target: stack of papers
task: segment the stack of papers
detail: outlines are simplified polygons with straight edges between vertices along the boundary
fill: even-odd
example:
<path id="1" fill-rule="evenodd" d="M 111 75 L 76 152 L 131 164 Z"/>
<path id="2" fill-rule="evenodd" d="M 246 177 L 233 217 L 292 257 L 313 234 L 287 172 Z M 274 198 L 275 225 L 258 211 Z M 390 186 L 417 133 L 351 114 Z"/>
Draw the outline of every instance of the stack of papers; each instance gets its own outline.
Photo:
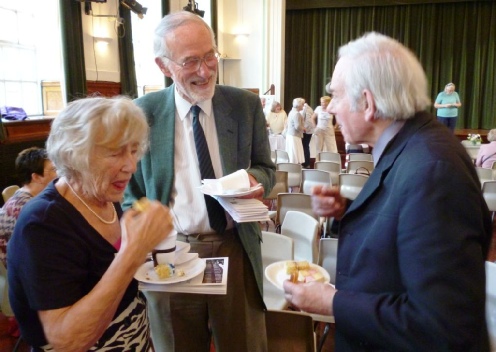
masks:
<path id="1" fill-rule="evenodd" d="M 239 222 L 237 223 L 259 221 L 261 222 L 270 221 L 268 213 L 268 207 L 262 202 L 256 199 L 242 199 L 238 198 L 216 197 L 214 196 L 228 213 L 230 214 L 234 221 Z"/>

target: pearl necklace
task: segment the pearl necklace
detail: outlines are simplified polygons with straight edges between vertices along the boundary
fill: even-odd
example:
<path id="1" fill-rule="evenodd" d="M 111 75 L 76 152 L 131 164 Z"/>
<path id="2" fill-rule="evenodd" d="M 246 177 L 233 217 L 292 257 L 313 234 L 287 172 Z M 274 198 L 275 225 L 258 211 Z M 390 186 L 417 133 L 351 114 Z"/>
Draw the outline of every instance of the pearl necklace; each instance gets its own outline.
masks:
<path id="1" fill-rule="evenodd" d="M 108 221 L 104 219 L 100 216 L 92 209 L 90 207 L 74 190 L 71 185 L 67 182 L 66 182 L 69 188 L 72 192 L 81 202 L 85 207 L 99 219 L 102 223 L 109 224 L 113 224 L 117 219 L 117 215 L 114 204 L 112 203 L 111 202 L 113 209 L 113 216 L 112 220 Z"/>

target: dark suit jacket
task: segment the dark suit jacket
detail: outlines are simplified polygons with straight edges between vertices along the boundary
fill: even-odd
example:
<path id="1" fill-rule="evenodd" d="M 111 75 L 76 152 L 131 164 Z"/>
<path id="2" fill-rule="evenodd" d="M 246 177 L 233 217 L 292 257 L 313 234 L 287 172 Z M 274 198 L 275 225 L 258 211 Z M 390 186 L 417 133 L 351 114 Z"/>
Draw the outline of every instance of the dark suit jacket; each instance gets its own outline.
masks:
<path id="1" fill-rule="evenodd" d="M 427 113 L 420 113 L 407 122 L 386 148 L 376 167 L 360 194 L 350 205 L 340 224 L 336 286 L 338 290 L 333 303 L 336 325 L 336 351 L 386 350 L 393 351 L 488 351 L 488 343 L 485 322 L 485 278 L 484 263 L 492 234 L 492 222 L 482 194 L 479 180 L 469 157 L 459 141 Z"/>
<path id="2" fill-rule="evenodd" d="M 220 85 L 215 88 L 215 93 L 212 99 L 222 165 L 224 175 L 234 172 L 240 169 L 247 169 L 264 187 L 267 196 L 275 182 L 275 166 L 270 157 L 270 147 L 266 131 L 265 120 L 260 101 L 257 95 L 241 89 Z M 135 103 L 143 109 L 149 121 L 151 127 L 150 138 L 150 148 L 139 163 L 138 168 L 125 192 L 123 207 L 128 209 L 135 200 L 145 196 L 151 199 L 161 201 L 164 205 L 169 205 L 174 179 L 174 154 L 175 106 L 174 93 L 175 85 L 171 85 L 165 89 L 157 92 L 149 93 L 137 99 Z M 260 242 L 261 238 L 260 225 L 256 222 L 236 224 L 244 248 L 251 262 L 259 288 L 260 293 L 263 298 L 263 277 Z"/>

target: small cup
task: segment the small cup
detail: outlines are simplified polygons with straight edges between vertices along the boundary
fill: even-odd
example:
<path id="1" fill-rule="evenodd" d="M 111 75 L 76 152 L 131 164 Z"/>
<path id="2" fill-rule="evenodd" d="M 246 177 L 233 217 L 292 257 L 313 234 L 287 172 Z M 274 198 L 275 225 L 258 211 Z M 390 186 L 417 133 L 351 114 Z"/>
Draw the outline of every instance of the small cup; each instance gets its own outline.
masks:
<path id="1" fill-rule="evenodd" d="M 173 230 L 165 239 L 158 244 L 152 252 L 152 258 L 155 266 L 162 264 L 170 264 L 175 265 L 175 256 L 176 246 L 177 232 Z"/>

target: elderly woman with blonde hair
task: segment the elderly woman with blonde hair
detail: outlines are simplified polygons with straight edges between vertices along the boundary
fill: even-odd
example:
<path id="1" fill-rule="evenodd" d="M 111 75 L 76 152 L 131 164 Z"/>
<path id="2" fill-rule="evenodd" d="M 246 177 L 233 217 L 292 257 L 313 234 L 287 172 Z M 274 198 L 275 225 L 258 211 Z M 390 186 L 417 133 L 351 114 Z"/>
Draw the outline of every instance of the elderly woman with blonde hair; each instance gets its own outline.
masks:
<path id="1" fill-rule="evenodd" d="M 476 166 L 486 168 L 492 168 L 492 164 L 496 161 L 496 129 L 492 129 L 488 132 L 487 139 L 490 143 L 481 145 L 478 154 L 476 161 Z"/>
<path id="2" fill-rule="evenodd" d="M 60 178 L 54 180 L 36 197 L 26 205 L 20 215 L 12 237 L 8 245 L 8 274 L 10 289 L 10 302 L 19 323 L 22 337 L 37 351 L 147 351 L 149 347 L 149 330 L 145 300 L 133 275 L 145 261 L 148 253 L 174 228 L 168 208 L 153 200 L 145 212 L 130 210 L 123 214 L 120 204 L 125 189 L 136 168 L 137 162 L 146 150 L 149 126 L 143 113 L 128 97 L 111 98 L 89 98 L 72 102 L 54 119 L 47 143 L 48 155 L 56 167 Z"/>

